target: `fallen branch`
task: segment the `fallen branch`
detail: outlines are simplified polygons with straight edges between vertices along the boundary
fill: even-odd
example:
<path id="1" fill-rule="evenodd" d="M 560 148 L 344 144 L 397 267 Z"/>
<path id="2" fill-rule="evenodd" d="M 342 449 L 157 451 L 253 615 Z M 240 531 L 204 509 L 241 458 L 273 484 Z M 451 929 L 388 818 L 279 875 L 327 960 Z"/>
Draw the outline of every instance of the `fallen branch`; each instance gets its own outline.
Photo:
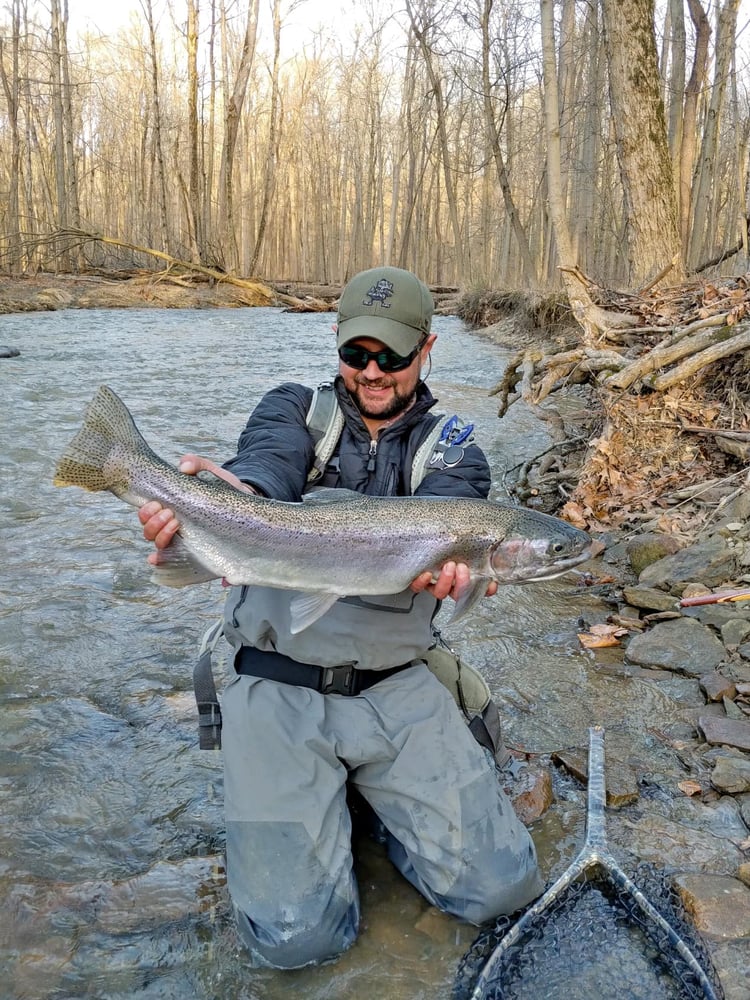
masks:
<path id="1" fill-rule="evenodd" d="M 691 376 L 713 362 L 750 347 L 750 328 L 743 333 L 720 343 L 716 343 L 693 355 L 671 371 L 647 381 L 650 387 L 658 391 L 663 391 Z"/>
<path id="2" fill-rule="evenodd" d="M 62 238 L 76 240 L 81 244 L 88 242 L 94 242 L 142 253 L 167 263 L 168 268 L 177 267 L 189 272 L 194 272 L 205 276 L 217 283 L 226 283 L 252 292 L 266 299 L 269 303 L 278 302 L 293 306 L 299 301 L 295 297 L 276 292 L 260 280 L 240 278 L 217 269 L 177 258 L 168 253 L 101 234 L 70 228 L 57 231 L 49 239 Z"/>
<path id="3" fill-rule="evenodd" d="M 688 433 L 717 436 L 720 436 L 741 441 L 750 441 L 750 431 L 742 431 L 720 428 L 713 428 L 668 421 L 654 421 L 657 425 L 678 429 Z"/>
<path id="4" fill-rule="evenodd" d="M 671 270 L 679 264 L 679 256 L 677 253 L 670 262 L 658 272 L 656 276 L 649 282 L 638 290 L 638 295 L 644 295 L 662 281 Z"/>
<path id="5" fill-rule="evenodd" d="M 718 339 L 727 342 L 726 324 L 725 317 L 712 317 L 699 321 L 691 329 L 692 336 L 686 336 L 686 331 L 679 331 L 676 335 L 664 341 L 661 346 L 657 346 L 635 361 L 606 379 L 605 384 L 609 387 L 621 390 L 629 388 L 635 381 L 688 355 L 695 355 L 712 345 Z M 716 357 L 726 356 L 723 352 Z M 724 353 L 732 353 L 733 348 Z M 657 388 L 654 380 L 652 387 Z"/>

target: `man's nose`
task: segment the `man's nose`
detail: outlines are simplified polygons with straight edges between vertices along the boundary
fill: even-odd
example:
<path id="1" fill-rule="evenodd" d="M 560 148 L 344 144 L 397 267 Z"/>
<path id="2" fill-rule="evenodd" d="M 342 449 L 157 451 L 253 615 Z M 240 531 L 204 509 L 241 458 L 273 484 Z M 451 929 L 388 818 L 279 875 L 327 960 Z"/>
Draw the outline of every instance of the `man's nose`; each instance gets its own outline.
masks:
<path id="1" fill-rule="evenodd" d="M 370 358 L 366 367 L 363 371 L 363 374 L 369 379 L 376 380 L 382 377 L 383 373 L 374 358 Z"/>

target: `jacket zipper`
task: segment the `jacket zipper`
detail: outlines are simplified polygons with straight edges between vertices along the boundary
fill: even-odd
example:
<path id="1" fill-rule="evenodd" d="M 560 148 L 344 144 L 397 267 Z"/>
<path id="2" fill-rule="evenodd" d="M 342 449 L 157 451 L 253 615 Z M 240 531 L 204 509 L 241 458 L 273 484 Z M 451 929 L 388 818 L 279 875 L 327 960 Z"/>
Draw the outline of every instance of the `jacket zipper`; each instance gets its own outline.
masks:
<path id="1" fill-rule="evenodd" d="M 375 469 L 377 452 L 377 442 L 375 439 L 371 439 L 370 443 L 367 469 L 368 473 L 372 473 Z"/>

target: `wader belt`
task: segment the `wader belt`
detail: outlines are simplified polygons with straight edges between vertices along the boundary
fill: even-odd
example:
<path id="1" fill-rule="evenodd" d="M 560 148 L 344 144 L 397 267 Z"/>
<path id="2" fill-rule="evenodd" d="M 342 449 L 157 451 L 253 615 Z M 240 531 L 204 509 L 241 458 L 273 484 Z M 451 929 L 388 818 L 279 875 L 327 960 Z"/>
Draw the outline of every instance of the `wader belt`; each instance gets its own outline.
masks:
<path id="1" fill-rule="evenodd" d="M 269 679 L 282 683 L 310 688 L 324 694 L 337 694 L 354 696 L 388 677 L 413 665 L 411 661 L 407 663 L 383 670 L 360 670 L 351 665 L 332 667 L 323 667 L 302 663 L 275 651 L 264 651 L 248 646 L 241 646 L 235 658 L 234 669 L 239 674 Z"/>

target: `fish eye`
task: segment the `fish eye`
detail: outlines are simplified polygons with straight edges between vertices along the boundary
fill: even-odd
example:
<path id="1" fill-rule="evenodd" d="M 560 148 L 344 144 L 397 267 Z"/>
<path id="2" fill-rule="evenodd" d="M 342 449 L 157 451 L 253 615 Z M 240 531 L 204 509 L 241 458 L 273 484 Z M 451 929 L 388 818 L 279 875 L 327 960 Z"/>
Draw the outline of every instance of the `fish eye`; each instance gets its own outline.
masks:
<path id="1" fill-rule="evenodd" d="M 557 542 L 553 544 L 553 551 L 557 553 L 563 551 L 565 545 L 561 542 Z"/>

